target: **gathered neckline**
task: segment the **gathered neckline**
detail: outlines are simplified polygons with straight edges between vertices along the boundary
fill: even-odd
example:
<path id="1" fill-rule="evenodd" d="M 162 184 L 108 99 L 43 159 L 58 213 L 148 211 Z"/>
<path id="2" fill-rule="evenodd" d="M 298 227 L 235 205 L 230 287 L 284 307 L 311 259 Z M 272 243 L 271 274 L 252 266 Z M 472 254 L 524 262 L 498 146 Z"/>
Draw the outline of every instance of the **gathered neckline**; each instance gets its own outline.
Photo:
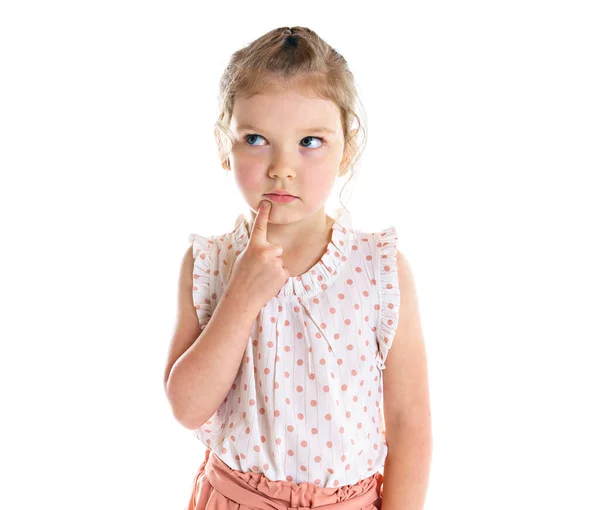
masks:
<path id="1" fill-rule="evenodd" d="M 332 234 L 326 250 L 321 259 L 303 274 L 290 277 L 275 296 L 279 297 L 284 296 L 290 298 L 303 296 L 304 297 L 326 290 L 330 282 L 337 274 L 337 270 L 341 263 L 347 260 L 346 255 L 349 237 L 350 225 L 350 216 L 343 208 L 341 213 L 336 217 L 332 226 Z M 233 234 L 233 240 L 238 250 L 243 251 L 249 242 L 250 234 L 250 224 L 247 217 L 243 213 L 238 216 Z"/>

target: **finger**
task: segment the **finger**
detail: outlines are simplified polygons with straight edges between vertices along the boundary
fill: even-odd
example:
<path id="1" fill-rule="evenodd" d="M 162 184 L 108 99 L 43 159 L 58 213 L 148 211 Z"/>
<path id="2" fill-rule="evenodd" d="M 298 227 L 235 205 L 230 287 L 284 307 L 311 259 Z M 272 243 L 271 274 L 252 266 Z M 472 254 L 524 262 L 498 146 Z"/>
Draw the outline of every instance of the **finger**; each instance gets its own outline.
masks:
<path id="1" fill-rule="evenodd" d="M 261 203 L 257 212 L 257 215 L 254 222 L 250 236 L 250 242 L 254 242 L 257 240 L 264 242 L 266 242 L 266 235 L 267 231 L 268 219 L 271 207 L 271 202 L 267 200 L 261 201 Z"/>

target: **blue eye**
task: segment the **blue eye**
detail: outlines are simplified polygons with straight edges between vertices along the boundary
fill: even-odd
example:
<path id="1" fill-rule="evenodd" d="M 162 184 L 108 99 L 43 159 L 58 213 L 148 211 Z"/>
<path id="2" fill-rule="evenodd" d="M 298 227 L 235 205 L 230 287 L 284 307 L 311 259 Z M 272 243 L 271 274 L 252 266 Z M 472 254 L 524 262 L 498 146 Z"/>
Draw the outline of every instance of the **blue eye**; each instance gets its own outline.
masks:
<path id="1" fill-rule="evenodd" d="M 245 140 L 250 143 L 251 146 L 256 146 L 258 145 L 254 145 L 250 139 L 254 137 L 262 138 L 264 139 L 261 135 L 255 134 L 249 134 L 245 136 Z M 322 144 L 316 147 L 311 147 L 304 145 L 301 146 L 311 148 L 316 148 L 320 147 L 323 143 L 323 139 L 318 137 L 310 136 L 303 138 L 302 141 L 309 139 L 312 139 L 319 140 Z"/>
<path id="2" fill-rule="evenodd" d="M 318 137 L 309 136 L 304 138 L 303 137 L 302 141 L 309 139 L 313 139 L 318 140 L 321 142 L 322 145 L 323 141 L 322 139 Z M 317 146 L 320 147 L 320 146 L 321 145 Z"/>
<path id="3" fill-rule="evenodd" d="M 252 137 L 256 137 L 263 138 L 260 135 L 256 134 L 250 134 L 245 136 L 246 141 L 249 141 L 247 140 Z M 250 145 L 253 145 L 251 142 Z"/>

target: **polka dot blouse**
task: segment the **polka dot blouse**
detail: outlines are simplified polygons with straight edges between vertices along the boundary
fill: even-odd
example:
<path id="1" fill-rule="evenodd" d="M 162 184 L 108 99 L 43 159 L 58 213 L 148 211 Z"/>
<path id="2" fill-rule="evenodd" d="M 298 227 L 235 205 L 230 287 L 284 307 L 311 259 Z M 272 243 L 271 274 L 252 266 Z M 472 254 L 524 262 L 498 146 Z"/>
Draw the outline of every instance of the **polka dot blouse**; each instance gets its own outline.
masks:
<path id="1" fill-rule="evenodd" d="M 234 470 L 259 472 L 271 480 L 283 480 L 296 483 L 307 482 L 326 488 L 353 484 L 382 470 L 387 452 L 384 426 L 382 375 L 397 325 L 400 299 L 396 265 L 396 229 L 392 226 L 375 234 L 352 230 L 349 215 L 344 209 L 333 225 L 332 238 L 322 259 L 304 274 L 290 277 L 277 294 L 265 304 L 255 320 L 239 370 L 228 395 L 210 419 L 192 433 Z M 234 231 L 221 236 L 204 237 L 194 233 L 188 237 L 193 246 L 193 299 L 201 329 L 205 327 L 227 283 L 235 259 L 246 247 L 250 234 L 250 221 L 242 214 L 237 218 Z"/>

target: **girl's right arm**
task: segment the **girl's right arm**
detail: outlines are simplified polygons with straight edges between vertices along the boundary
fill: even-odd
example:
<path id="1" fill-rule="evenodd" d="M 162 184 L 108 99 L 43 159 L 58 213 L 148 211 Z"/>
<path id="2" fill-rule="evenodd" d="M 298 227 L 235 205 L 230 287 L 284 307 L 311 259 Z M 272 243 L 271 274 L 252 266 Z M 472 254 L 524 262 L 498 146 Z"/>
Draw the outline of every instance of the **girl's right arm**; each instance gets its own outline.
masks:
<path id="1" fill-rule="evenodd" d="M 192 298 L 192 287 L 193 259 L 191 245 L 184 256 L 179 280 L 178 313 L 177 325 L 171 342 L 164 381 L 166 394 L 175 417 L 184 427 L 193 430 L 197 429 L 213 415 L 225 398 L 231 387 L 239 369 L 255 319 L 260 311 L 260 307 L 252 306 L 245 293 L 227 289 L 219 300 L 205 328 L 201 332 Z"/>
<path id="2" fill-rule="evenodd" d="M 204 424 L 216 411 L 227 395 L 237 375 L 256 318 L 263 307 L 288 280 L 290 273 L 283 265 L 283 248 L 267 241 L 267 231 L 271 205 L 270 201 L 263 201 L 259 208 L 246 249 L 235 260 L 228 283 L 205 328 L 201 331 L 192 298 L 193 246 L 187 250 L 182 266 L 179 285 L 179 311 L 178 324 L 172 340 L 164 381 L 165 389 L 175 417 L 185 427 L 194 430 Z"/>

